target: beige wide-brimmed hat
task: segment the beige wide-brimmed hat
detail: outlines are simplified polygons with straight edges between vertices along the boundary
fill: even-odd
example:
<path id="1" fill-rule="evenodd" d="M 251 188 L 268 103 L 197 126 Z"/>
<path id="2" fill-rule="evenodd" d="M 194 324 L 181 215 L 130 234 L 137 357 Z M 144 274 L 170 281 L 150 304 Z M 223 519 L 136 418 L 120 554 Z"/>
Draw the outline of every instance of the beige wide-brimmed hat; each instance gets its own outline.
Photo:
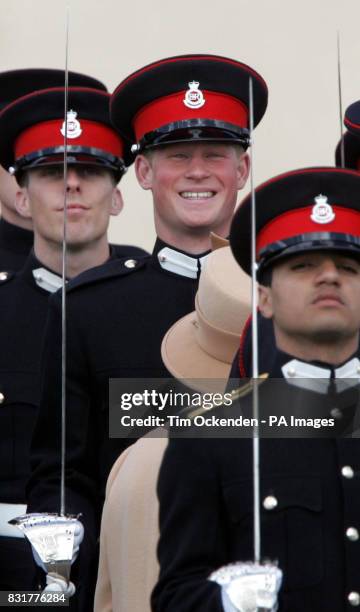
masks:
<path id="1" fill-rule="evenodd" d="M 230 372 L 232 362 L 239 345 L 242 328 L 251 311 L 251 279 L 244 273 L 236 262 L 231 252 L 230 247 L 226 246 L 211 253 L 207 258 L 201 274 L 195 302 L 195 311 L 178 320 L 168 331 L 163 340 L 161 350 L 163 362 L 170 373 L 190 387 L 202 391 L 217 391 L 224 387 Z"/>

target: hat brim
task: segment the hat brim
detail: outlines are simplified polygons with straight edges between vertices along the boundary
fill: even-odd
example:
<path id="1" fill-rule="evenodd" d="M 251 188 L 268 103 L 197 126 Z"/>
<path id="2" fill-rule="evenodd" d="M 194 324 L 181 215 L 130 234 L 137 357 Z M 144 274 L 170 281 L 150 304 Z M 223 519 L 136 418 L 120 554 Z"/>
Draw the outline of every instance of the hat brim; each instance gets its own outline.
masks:
<path id="1" fill-rule="evenodd" d="M 73 155 L 69 154 L 67 157 L 67 165 L 82 165 L 97 166 L 105 168 L 111 170 L 119 172 L 120 171 L 119 166 L 116 166 L 107 161 L 101 159 L 97 159 L 91 156 L 81 155 Z M 64 158 L 60 159 L 59 157 L 55 156 L 50 156 L 48 157 L 40 158 L 26 165 L 22 166 L 19 170 L 20 171 L 46 166 L 58 166 L 64 164 Z"/>
<path id="2" fill-rule="evenodd" d="M 194 311 L 176 322 L 168 331 L 163 339 L 161 347 L 161 356 L 166 367 L 171 374 L 189 387 L 201 392 L 224 392 L 230 372 L 231 364 L 216 359 L 204 351 L 196 341 L 194 331 L 194 327 L 197 323 L 196 311 Z"/>
<path id="3" fill-rule="evenodd" d="M 331 240 L 323 240 L 316 244 L 310 241 L 307 243 L 305 242 L 286 247 L 276 254 L 267 257 L 260 261 L 258 271 L 258 277 L 261 278 L 262 272 L 268 269 L 277 263 L 289 257 L 304 253 L 317 251 L 326 252 L 334 252 L 343 254 L 356 259 L 360 259 L 360 243 L 358 247 L 352 244 L 338 243 Z"/>
<path id="4" fill-rule="evenodd" d="M 191 120 L 186 121 L 180 121 L 175 124 L 169 124 L 154 132 L 147 133 L 139 142 L 138 151 L 174 144 L 181 144 L 187 142 L 193 143 L 200 142 L 206 142 L 222 144 L 230 144 L 242 146 L 246 150 L 249 145 L 249 130 L 245 128 L 241 128 L 222 122 L 210 120 Z"/>
<path id="5" fill-rule="evenodd" d="M 122 159 L 110 156 L 106 157 L 101 155 L 97 155 L 81 151 L 75 152 L 69 150 L 67 156 L 67 165 L 81 165 L 101 167 L 108 170 L 114 174 L 118 179 L 122 176 L 126 169 Z M 36 169 L 41 167 L 56 166 L 64 166 L 64 152 L 55 152 L 41 156 L 35 155 L 28 159 L 25 158 L 16 162 L 11 172 L 18 178 L 24 171 Z"/>

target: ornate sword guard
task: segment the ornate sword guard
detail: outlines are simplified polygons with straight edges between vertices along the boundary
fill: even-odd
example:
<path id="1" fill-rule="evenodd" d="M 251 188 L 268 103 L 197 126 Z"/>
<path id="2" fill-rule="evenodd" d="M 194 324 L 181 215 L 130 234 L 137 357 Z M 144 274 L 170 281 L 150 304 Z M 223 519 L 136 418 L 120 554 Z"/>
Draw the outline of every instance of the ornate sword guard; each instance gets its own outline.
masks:
<path id="1" fill-rule="evenodd" d="M 74 533 L 77 520 L 77 516 L 71 515 L 61 515 L 54 513 L 34 513 L 23 515 L 12 519 L 9 523 L 18 527 L 29 541 L 33 548 L 39 556 L 45 567 L 47 572 L 55 573 L 63 577 L 68 583 L 70 576 L 71 562 L 73 554 L 74 540 Z"/>
<path id="2" fill-rule="evenodd" d="M 208 579 L 215 582 L 221 586 L 222 594 L 222 601 L 225 612 L 263 612 L 267 611 L 276 612 L 278 605 L 277 596 L 281 585 L 282 577 L 282 571 L 273 564 L 269 563 L 264 564 L 249 562 L 246 563 L 240 562 L 221 567 L 210 575 Z"/>

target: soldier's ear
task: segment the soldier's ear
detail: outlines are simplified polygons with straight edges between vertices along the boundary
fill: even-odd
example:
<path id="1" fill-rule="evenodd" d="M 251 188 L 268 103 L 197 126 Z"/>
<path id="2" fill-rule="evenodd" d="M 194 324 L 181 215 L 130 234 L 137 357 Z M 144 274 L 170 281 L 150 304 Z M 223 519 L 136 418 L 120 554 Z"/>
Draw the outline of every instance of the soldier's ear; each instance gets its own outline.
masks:
<path id="1" fill-rule="evenodd" d="M 250 167 L 250 159 L 247 153 L 243 152 L 240 156 L 238 162 L 237 174 L 238 176 L 238 183 L 237 188 L 242 189 L 246 182 L 249 175 Z"/>
<path id="2" fill-rule="evenodd" d="M 124 203 L 123 202 L 122 194 L 118 188 L 115 188 L 113 193 L 111 206 L 110 215 L 115 216 L 116 216 L 120 213 L 123 208 Z"/>
<path id="3" fill-rule="evenodd" d="M 135 171 L 138 181 L 140 185 L 143 189 L 147 190 L 152 188 L 153 180 L 153 170 L 152 165 L 151 158 L 141 154 L 136 157 L 135 162 Z"/>
<path id="4" fill-rule="evenodd" d="M 258 306 L 261 313 L 265 318 L 271 319 L 273 316 L 273 311 L 272 296 L 271 287 L 264 286 L 259 284 L 258 289 Z"/>
<path id="5" fill-rule="evenodd" d="M 27 219 L 31 219 L 31 212 L 28 194 L 27 187 L 23 187 L 17 191 L 15 195 L 15 207 L 18 214 Z"/>

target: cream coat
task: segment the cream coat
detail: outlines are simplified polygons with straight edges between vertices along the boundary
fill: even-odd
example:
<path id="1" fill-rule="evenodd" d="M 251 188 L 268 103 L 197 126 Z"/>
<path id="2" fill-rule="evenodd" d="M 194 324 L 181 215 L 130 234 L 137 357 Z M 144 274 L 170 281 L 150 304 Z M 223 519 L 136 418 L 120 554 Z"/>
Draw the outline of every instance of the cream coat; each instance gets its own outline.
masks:
<path id="1" fill-rule="evenodd" d="M 100 558 L 94 612 L 150 612 L 150 594 L 157 580 L 159 569 L 156 554 L 156 550 L 159 532 L 158 523 L 158 502 L 156 494 L 156 486 L 159 468 L 168 442 L 167 438 L 144 437 L 123 452 L 113 466 L 108 479 L 102 519 L 100 542 Z M 162 435 L 166 436 L 166 430 L 161 430 Z"/>

